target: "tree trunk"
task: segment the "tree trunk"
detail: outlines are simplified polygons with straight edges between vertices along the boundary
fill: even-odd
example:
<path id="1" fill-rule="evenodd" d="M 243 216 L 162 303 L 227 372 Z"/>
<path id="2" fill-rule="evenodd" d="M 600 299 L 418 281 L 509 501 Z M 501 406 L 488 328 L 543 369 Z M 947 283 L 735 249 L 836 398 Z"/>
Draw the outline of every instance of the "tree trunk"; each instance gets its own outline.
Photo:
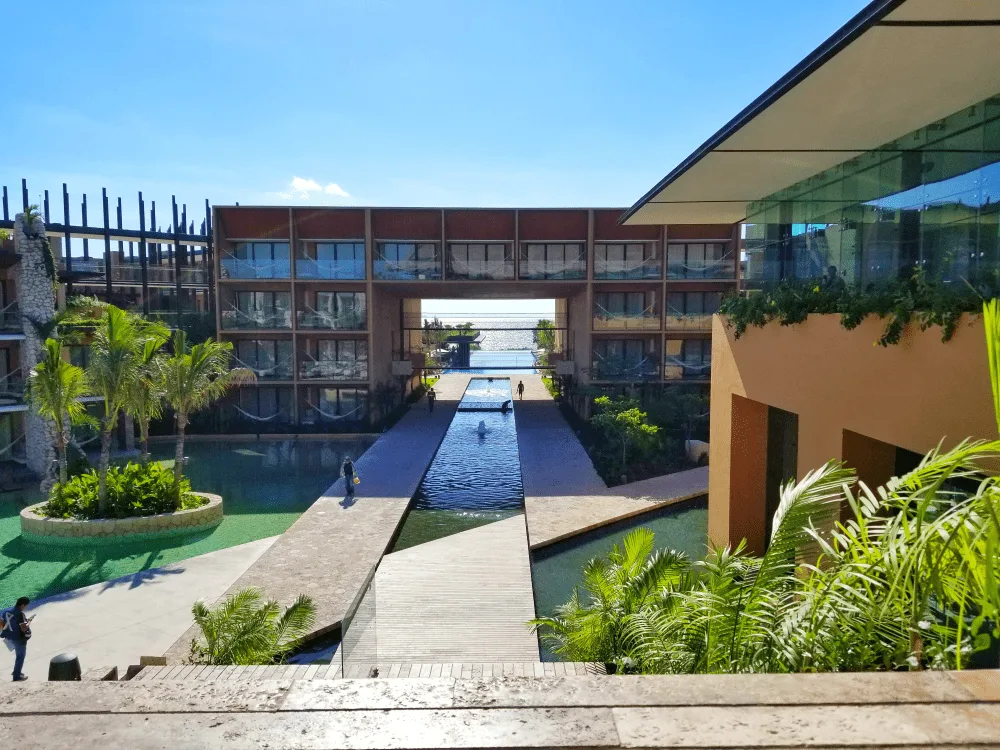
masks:
<path id="1" fill-rule="evenodd" d="M 148 464 L 150 456 L 148 444 L 149 428 L 149 420 L 146 418 L 141 418 L 139 423 L 140 429 L 140 439 L 142 447 L 142 464 Z"/>
<path id="2" fill-rule="evenodd" d="M 187 420 L 186 415 L 182 413 L 178 413 L 177 418 L 177 439 L 175 453 L 175 460 L 174 473 L 176 497 L 176 506 L 179 511 L 181 505 L 181 483 L 183 466 L 184 446 L 185 432 Z"/>
<path id="3" fill-rule="evenodd" d="M 67 433 L 64 420 L 61 424 L 57 425 L 56 434 L 56 445 L 59 468 L 59 484 L 64 486 L 68 479 Z"/>
<path id="4" fill-rule="evenodd" d="M 109 419 L 103 418 L 101 424 L 101 448 L 98 468 L 99 480 L 99 486 L 98 505 L 99 515 L 104 516 L 107 509 L 107 475 L 110 463 L 110 451 L 113 425 Z"/>

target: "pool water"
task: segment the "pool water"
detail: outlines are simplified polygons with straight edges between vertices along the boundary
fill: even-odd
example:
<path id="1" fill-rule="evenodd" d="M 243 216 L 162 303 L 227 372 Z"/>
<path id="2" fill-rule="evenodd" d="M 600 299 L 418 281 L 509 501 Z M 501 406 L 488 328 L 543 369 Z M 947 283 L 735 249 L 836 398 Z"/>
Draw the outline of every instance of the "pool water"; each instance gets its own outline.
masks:
<path id="1" fill-rule="evenodd" d="M 282 533 L 336 480 L 344 455 L 359 456 L 373 442 L 371 438 L 329 441 L 188 442 L 184 448 L 189 460 L 186 472 L 194 489 L 223 495 L 225 520 L 215 529 L 162 540 L 131 541 L 125 540 L 110 544 L 60 548 L 26 543 L 20 537 L 19 511 L 27 504 L 42 501 L 37 492 L 0 493 L 0 606 L 6 606 L 7 600 L 23 595 L 35 598 L 74 589 Z M 173 458 L 174 443 L 157 443 L 150 447 L 155 459 Z"/>
<path id="2" fill-rule="evenodd" d="M 531 349 L 515 350 L 487 351 L 483 350 L 470 352 L 470 370 L 449 370 L 445 372 L 459 372 L 479 374 L 499 374 L 503 375 L 518 374 L 535 374 L 536 357 Z"/>
<path id="3" fill-rule="evenodd" d="M 648 528 L 655 532 L 655 549 L 668 548 L 683 552 L 693 559 L 700 559 L 705 555 L 707 543 L 707 502 L 700 500 L 644 514 L 532 552 L 532 576 L 536 613 L 539 617 L 555 615 L 557 607 L 570 599 L 574 589 L 582 584 L 584 568 L 591 559 L 608 554 L 616 544 L 622 546 L 625 535 L 637 528 Z M 549 652 L 542 642 L 541 649 L 543 661 L 559 661 L 558 657 Z"/>
<path id="4" fill-rule="evenodd" d="M 504 519 L 523 512 L 524 499 L 514 413 L 493 411 L 460 411 L 464 408 L 486 408 L 511 398 L 510 380 L 505 378 L 471 380 L 457 412 L 415 494 L 393 549 L 397 551 L 422 543 Z"/>

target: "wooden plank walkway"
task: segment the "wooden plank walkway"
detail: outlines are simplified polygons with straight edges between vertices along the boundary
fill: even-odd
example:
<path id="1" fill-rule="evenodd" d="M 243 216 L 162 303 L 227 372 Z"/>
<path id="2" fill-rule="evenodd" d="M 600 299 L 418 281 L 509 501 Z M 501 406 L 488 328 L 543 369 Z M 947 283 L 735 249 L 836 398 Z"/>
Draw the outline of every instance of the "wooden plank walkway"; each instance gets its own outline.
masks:
<path id="1" fill-rule="evenodd" d="M 535 677 L 590 676 L 607 674 L 603 664 L 579 662 L 533 662 L 385 663 L 356 663 L 348 665 L 346 679 L 381 678 L 439 678 L 472 679 Z M 131 680 L 148 682 L 169 680 L 182 681 L 244 682 L 250 680 L 319 680 L 340 679 L 344 677 L 340 662 L 332 664 L 231 666 L 195 666 L 185 665 L 145 667 Z"/>
<path id="2" fill-rule="evenodd" d="M 415 406 L 355 462 L 361 480 L 355 502 L 345 500 L 343 479 L 339 479 L 226 591 L 227 595 L 250 585 L 261 589 L 265 595 L 287 606 L 301 593 L 312 597 L 317 612 L 314 636 L 338 626 L 389 544 L 420 481 L 452 419 L 469 380 L 469 375 L 444 375 L 435 387 L 438 394 L 436 411 L 431 415 L 422 403 Z M 170 659 L 184 659 L 197 632 L 193 626 L 166 652 Z"/>
<path id="3" fill-rule="evenodd" d="M 520 515 L 433 541 L 385 556 L 374 579 L 374 584 L 359 610 L 364 630 L 363 637 L 354 634 L 355 625 L 348 628 L 342 647 L 346 663 L 531 662 L 539 659 L 538 642 L 525 623 L 534 617 L 534 602 L 524 517 Z"/>

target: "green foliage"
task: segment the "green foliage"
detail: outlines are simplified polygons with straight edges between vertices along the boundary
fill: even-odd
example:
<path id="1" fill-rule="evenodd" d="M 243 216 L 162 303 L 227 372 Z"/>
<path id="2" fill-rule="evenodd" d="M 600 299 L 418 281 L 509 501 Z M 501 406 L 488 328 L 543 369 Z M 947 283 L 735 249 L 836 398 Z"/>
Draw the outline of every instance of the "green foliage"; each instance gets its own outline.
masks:
<path id="1" fill-rule="evenodd" d="M 0 228 L 0 243 L 10 241 L 12 236 L 9 230 Z"/>
<path id="2" fill-rule="evenodd" d="M 907 324 L 915 320 L 923 331 L 934 325 L 942 327 L 942 341 L 951 340 L 962 314 L 979 312 L 981 299 L 977 292 L 967 285 L 949 284 L 928 280 L 922 270 L 917 269 L 910 278 L 864 289 L 812 281 L 785 280 L 746 295 L 730 296 L 723 300 L 719 313 L 724 316 L 738 339 L 751 327 L 762 327 L 775 320 L 784 326 L 804 322 L 809 314 L 840 314 L 843 327 L 853 330 L 871 314 L 886 322 L 885 328 L 876 343 L 881 346 L 898 344 Z"/>
<path id="3" fill-rule="evenodd" d="M 177 490 L 172 471 L 156 462 L 148 464 L 130 463 L 123 467 L 111 467 L 107 476 L 107 487 L 108 499 L 106 512 L 100 513 L 98 500 L 99 480 L 98 473 L 92 470 L 74 477 L 54 488 L 42 512 L 49 517 L 86 519 L 105 518 L 123 518 L 152 515 L 171 512 L 176 509 Z M 205 498 L 192 494 L 189 480 L 183 479 L 181 483 L 182 509 L 198 507 L 208 502 Z"/>
<path id="4" fill-rule="evenodd" d="M 257 588 L 246 588 L 235 593 L 212 608 L 199 601 L 191 607 L 195 622 L 201 630 L 201 640 L 192 640 L 190 658 L 191 663 L 218 665 L 238 665 L 267 664 L 279 660 L 302 638 L 309 633 L 315 620 L 315 608 L 311 598 L 300 594 L 292 605 L 282 611 L 276 601 L 262 601 L 262 593 Z"/>
<path id="5" fill-rule="evenodd" d="M 1000 442 L 966 442 L 947 452 L 931 451 L 915 470 L 873 491 L 861 484 L 857 496 L 848 489 L 855 479 L 853 472 L 834 462 L 783 488 L 770 544 L 762 558 L 748 554 L 743 547 L 711 550 L 704 560 L 690 562 L 673 553 L 652 553 L 652 544 L 637 545 L 632 557 L 613 556 L 587 564 L 583 596 L 577 594 L 553 616 L 532 623 L 557 652 L 571 659 L 610 661 L 632 671 L 647 673 L 792 672 L 947 668 L 967 667 L 973 654 L 1000 636 L 997 593 L 1000 479 L 980 475 L 983 462 L 1000 460 Z M 664 556 L 671 560 L 670 566 L 655 567 Z M 848 520 L 837 521 L 846 504 Z"/>
<path id="6" fill-rule="evenodd" d="M 631 447 L 634 460 L 641 460 L 652 454 L 660 445 L 659 437 L 660 427 L 647 423 L 647 414 L 640 409 L 636 399 L 623 398 L 611 399 L 607 396 L 600 396 L 593 401 L 597 410 L 590 421 L 593 426 L 616 451 L 621 445 L 621 469 L 624 474 L 628 467 L 627 451 Z"/>
<path id="7" fill-rule="evenodd" d="M 545 366 L 550 364 L 550 355 L 555 349 L 555 327 L 553 321 L 546 319 L 537 320 L 536 329 L 533 334 L 535 346 L 542 352 L 538 355 L 538 364 Z"/>

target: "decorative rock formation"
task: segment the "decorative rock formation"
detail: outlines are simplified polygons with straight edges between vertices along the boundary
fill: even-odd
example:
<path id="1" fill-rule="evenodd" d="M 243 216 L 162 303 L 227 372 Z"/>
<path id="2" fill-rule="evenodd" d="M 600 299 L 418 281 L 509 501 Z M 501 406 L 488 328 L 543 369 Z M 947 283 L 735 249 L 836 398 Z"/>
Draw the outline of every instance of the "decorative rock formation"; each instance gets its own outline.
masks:
<path id="1" fill-rule="evenodd" d="M 41 361 L 44 342 L 43 327 L 54 318 L 56 309 L 55 270 L 47 240 L 44 224 L 40 217 L 34 218 L 30 225 L 26 225 L 24 214 L 17 214 L 13 232 L 15 253 L 20 256 L 20 262 L 15 266 L 13 277 L 25 337 L 20 346 L 20 367 L 24 378 Z M 40 418 L 33 410 L 28 410 L 25 421 L 25 438 L 28 467 L 42 479 L 42 490 L 47 492 L 55 480 L 55 459 L 53 425 Z"/>

